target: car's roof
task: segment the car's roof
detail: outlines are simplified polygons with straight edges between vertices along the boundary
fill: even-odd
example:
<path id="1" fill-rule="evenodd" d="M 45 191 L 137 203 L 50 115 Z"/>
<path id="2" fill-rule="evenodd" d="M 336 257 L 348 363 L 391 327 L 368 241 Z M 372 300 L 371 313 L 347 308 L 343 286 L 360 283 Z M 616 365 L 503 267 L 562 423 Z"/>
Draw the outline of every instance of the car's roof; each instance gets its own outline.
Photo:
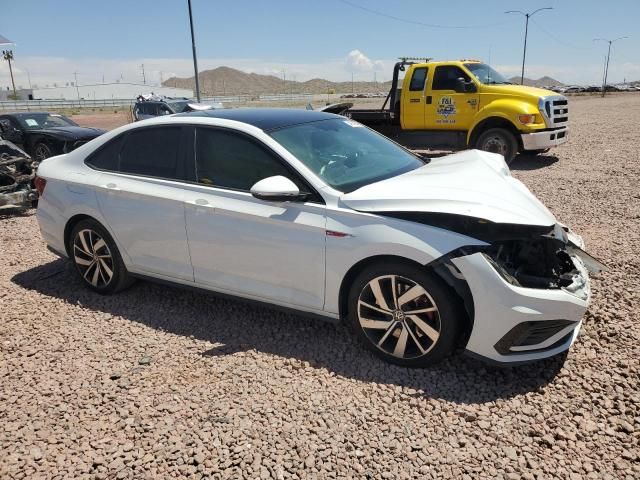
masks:
<path id="1" fill-rule="evenodd" d="M 232 109 L 219 109 L 182 113 L 175 115 L 177 117 L 201 117 L 225 119 L 240 122 L 254 126 L 264 131 L 271 131 L 290 126 L 318 121 L 340 118 L 344 118 L 334 114 L 317 111 L 298 109 L 268 108 L 234 108 Z"/>
<path id="2" fill-rule="evenodd" d="M 2 115 L 19 117 L 37 115 L 43 114 L 47 115 L 52 113 L 51 112 L 41 111 L 32 111 L 28 112 L 16 112 L 5 114 Z M 53 115 L 57 115 L 59 114 L 55 114 Z M 61 116 L 63 115 L 58 115 Z"/>

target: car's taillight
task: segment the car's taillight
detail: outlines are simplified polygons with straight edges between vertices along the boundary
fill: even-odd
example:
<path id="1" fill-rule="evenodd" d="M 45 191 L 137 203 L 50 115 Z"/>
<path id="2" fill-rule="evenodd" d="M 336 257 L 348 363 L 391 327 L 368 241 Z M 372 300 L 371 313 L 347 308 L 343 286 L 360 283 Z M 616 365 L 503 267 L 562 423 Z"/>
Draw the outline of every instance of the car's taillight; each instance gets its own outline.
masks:
<path id="1" fill-rule="evenodd" d="M 42 198 L 46 185 L 46 179 L 36 176 L 34 180 L 34 183 L 35 187 L 38 192 L 39 196 L 41 196 Z"/>

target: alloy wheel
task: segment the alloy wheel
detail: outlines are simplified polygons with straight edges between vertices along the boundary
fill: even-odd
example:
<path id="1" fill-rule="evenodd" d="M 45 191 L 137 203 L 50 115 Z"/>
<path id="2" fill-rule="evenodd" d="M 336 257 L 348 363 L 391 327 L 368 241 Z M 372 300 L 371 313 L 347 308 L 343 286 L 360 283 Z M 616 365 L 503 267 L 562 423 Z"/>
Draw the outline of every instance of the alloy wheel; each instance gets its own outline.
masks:
<path id="1" fill-rule="evenodd" d="M 73 247 L 74 260 L 84 280 L 96 288 L 102 288 L 108 286 L 114 275 L 114 261 L 110 250 L 104 239 L 92 229 L 83 229 L 78 232 L 74 240 Z"/>
<path id="2" fill-rule="evenodd" d="M 418 358 L 428 353 L 436 344 L 440 336 L 441 322 L 439 311 L 432 297 L 421 285 L 410 279 L 396 275 L 385 275 L 376 277 L 366 284 L 359 295 L 357 311 L 359 324 L 370 341 L 379 349 L 388 354 L 401 359 Z"/>
<path id="3" fill-rule="evenodd" d="M 47 146 L 43 145 L 44 144 L 41 144 L 37 145 L 34 153 L 35 159 L 38 161 L 42 161 L 49 157 L 50 155 L 50 151 Z"/>

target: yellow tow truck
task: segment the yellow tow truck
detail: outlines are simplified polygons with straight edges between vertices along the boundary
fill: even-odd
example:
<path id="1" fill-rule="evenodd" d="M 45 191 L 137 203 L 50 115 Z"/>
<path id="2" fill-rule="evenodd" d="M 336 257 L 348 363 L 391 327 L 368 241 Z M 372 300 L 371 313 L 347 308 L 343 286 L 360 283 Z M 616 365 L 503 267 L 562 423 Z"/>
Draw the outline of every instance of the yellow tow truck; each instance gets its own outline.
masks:
<path id="1" fill-rule="evenodd" d="M 353 119 L 410 148 L 434 148 L 451 150 L 473 148 L 500 153 L 509 164 L 519 152 L 542 153 L 553 147 L 566 142 L 568 138 L 568 102 L 566 97 L 544 89 L 511 84 L 491 67 L 477 60 L 435 61 L 430 59 L 402 58 L 395 64 L 391 89 L 381 109 L 375 110 L 352 109 L 353 104 L 343 103 L 326 109 Z M 399 80 L 400 72 L 405 72 L 404 78 Z"/>

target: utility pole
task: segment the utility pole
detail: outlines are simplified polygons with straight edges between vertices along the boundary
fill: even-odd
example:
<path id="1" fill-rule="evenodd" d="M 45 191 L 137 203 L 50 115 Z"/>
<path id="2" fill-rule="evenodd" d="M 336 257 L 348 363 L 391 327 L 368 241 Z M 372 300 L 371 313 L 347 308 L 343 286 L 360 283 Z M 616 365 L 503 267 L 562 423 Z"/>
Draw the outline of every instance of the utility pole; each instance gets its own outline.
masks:
<path id="1" fill-rule="evenodd" d="M 17 95 L 16 90 L 12 68 L 11 62 L 14 58 L 14 56 L 12 50 L 3 50 L 2 53 L 3 55 L 3 59 L 7 61 L 9 66 L 10 73 L 13 91 L 14 97 L 14 99 Z"/>
<path id="2" fill-rule="evenodd" d="M 197 59 L 195 41 L 194 32 L 192 11 L 191 0 L 187 0 L 188 4 L 189 19 L 190 25 L 191 36 L 192 44 L 192 50 L 194 67 L 195 79 L 196 94 L 197 102 L 201 101 L 199 82 L 198 74 Z"/>
<path id="3" fill-rule="evenodd" d="M 610 58 L 611 47 L 612 43 L 616 42 L 616 41 L 624 39 L 629 38 L 628 36 L 624 36 L 612 40 L 608 39 L 600 38 L 593 39 L 593 41 L 603 41 L 608 43 L 608 52 L 606 58 L 605 66 L 605 70 L 602 88 L 602 97 L 604 97 L 606 92 L 607 79 L 608 75 L 608 69 Z"/>
<path id="4" fill-rule="evenodd" d="M 77 76 L 78 72 L 76 72 L 78 71 L 74 72 L 75 81 L 75 85 L 77 93 L 78 100 L 80 100 L 80 96 L 79 92 Z"/>
<path id="5" fill-rule="evenodd" d="M 531 17 L 540 11 L 545 10 L 552 10 L 554 7 L 543 7 L 529 13 L 526 13 L 518 10 L 514 10 L 506 11 L 507 14 L 512 13 L 520 14 L 525 16 L 526 20 L 525 27 L 524 44 L 522 65 L 521 78 L 521 85 L 523 85 L 524 78 L 525 64 L 527 43 L 528 29 L 529 18 Z"/>
<path id="6" fill-rule="evenodd" d="M 30 78 L 30 74 L 28 70 L 26 68 L 25 70 L 27 74 L 29 87 L 30 91 L 32 88 L 32 86 Z"/>
<path id="7" fill-rule="evenodd" d="M 352 92 L 350 93 L 354 94 L 354 73 L 352 70 L 351 75 L 351 80 Z"/>
<path id="8" fill-rule="evenodd" d="M 146 84 L 146 78 L 145 73 L 144 64 L 141 64 L 142 73 L 143 79 L 143 84 L 147 85 Z"/>

